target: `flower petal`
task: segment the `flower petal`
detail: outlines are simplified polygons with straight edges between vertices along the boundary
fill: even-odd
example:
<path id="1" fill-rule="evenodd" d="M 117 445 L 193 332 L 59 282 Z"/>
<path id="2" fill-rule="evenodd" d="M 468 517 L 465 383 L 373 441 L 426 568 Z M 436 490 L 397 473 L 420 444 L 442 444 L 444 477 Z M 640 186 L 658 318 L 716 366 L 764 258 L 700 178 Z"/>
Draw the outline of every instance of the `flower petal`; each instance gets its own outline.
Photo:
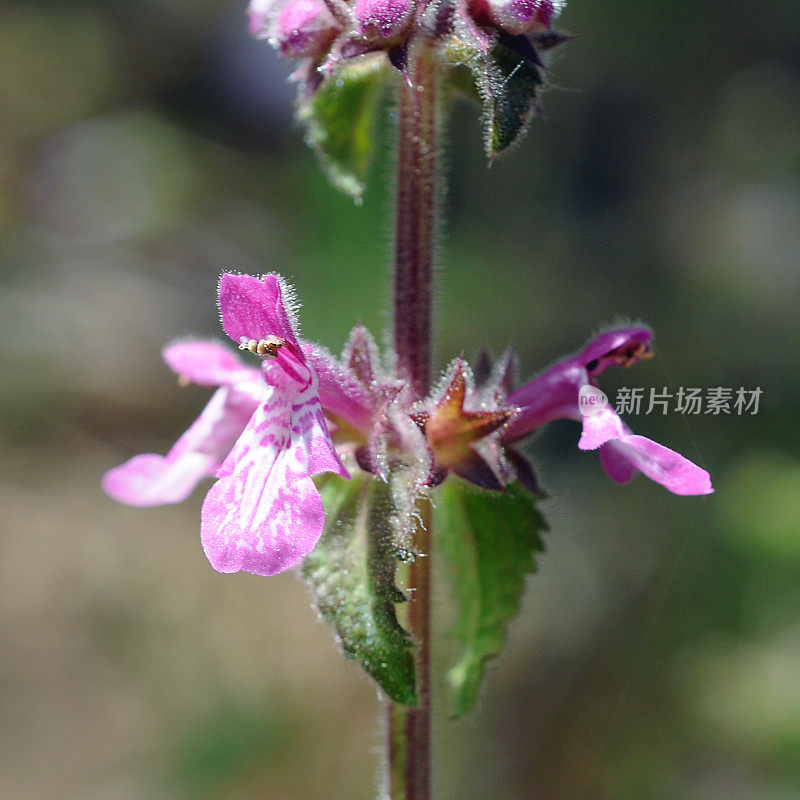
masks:
<path id="1" fill-rule="evenodd" d="M 293 566 L 312 550 L 321 535 L 324 519 L 324 511 L 319 494 L 310 476 L 327 471 L 349 478 L 332 445 L 319 402 L 315 374 L 307 384 L 294 382 L 294 391 L 290 391 L 286 381 L 277 387 L 269 387 L 266 399 L 258 408 L 218 473 L 220 479 L 208 493 L 202 509 L 202 544 L 213 567 L 221 572 L 245 571 L 264 576 L 274 575 Z"/>
<path id="2" fill-rule="evenodd" d="M 601 452 L 607 448 L 613 452 L 613 472 L 608 472 L 609 476 L 616 480 L 624 475 L 621 464 L 627 462 L 629 469 L 638 470 L 673 493 L 679 495 L 702 495 L 712 493 L 713 489 L 709 473 L 679 454 L 660 444 L 642 436 L 631 434 L 609 442 L 602 447 Z M 605 468 L 609 462 L 604 458 L 603 463 Z"/>
<path id="3" fill-rule="evenodd" d="M 273 14 L 276 3 L 275 0 L 251 0 L 247 11 L 249 19 L 249 31 L 251 35 L 261 38 L 268 38 L 268 23 Z"/>
<path id="4" fill-rule="evenodd" d="M 577 447 L 583 450 L 592 450 L 596 449 L 611 439 L 618 439 L 631 432 L 612 408 L 606 407 L 592 414 L 582 417 L 583 427 L 582 434 Z"/>
<path id="5" fill-rule="evenodd" d="M 609 478 L 617 483 L 624 484 L 632 480 L 639 471 L 628 458 L 624 450 L 613 447 L 613 443 L 610 442 L 600 446 L 598 453 L 599 457 L 604 470 Z"/>
<path id="6" fill-rule="evenodd" d="M 224 273 L 221 277 L 219 288 L 219 303 L 223 327 L 232 340 L 238 344 L 244 339 L 261 339 L 271 335 L 284 338 L 299 355 L 292 309 L 295 302 L 291 290 L 276 274 L 269 274 L 260 279 L 253 276 Z"/>
<path id="7" fill-rule="evenodd" d="M 366 434 L 371 428 L 376 412 L 376 403 L 367 390 L 351 372 L 347 370 L 326 349 L 319 345 L 303 342 L 302 349 L 308 364 L 317 373 L 320 399 L 323 409 L 349 423 Z"/>
<path id="8" fill-rule="evenodd" d="M 107 472 L 102 481 L 103 490 L 114 499 L 133 506 L 148 506 L 181 502 L 189 496 L 199 481 L 206 477 L 213 477 L 243 430 L 258 403 L 250 393 L 224 387 L 216 392 L 194 423 L 178 440 L 167 455 L 142 454 Z"/>
<path id="9" fill-rule="evenodd" d="M 679 454 L 645 437 L 633 434 L 612 409 L 605 408 L 600 411 L 584 418 L 582 435 L 578 445 L 580 449 L 589 450 L 600 448 L 600 458 L 606 472 L 612 480 L 621 483 L 628 482 L 639 471 L 675 494 L 684 495 L 707 494 L 713 492 L 709 473 Z"/>
<path id="10" fill-rule="evenodd" d="M 213 475 L 216 467 L 213 459 L 206 455 L 188 451 L 183 457 L 172 461 L 167 457 L 155 454 L 142 454 L 107 472 L 102 481 L 102 488 L 113 499 L 132 506 L 143 507 L 181 502 L 187 498 L 201 479 Z"/>
<path id="11" fill-rule="evenodd" d="M 260 383 L 261 377 L 258 369 L 246 366 L 228 348 L 214 342 L 200 341 L 184 341 L 175 343 L 165 348 L 162 355 L 169 367 L 182 378 L 192 383 L 208 386 L 230 385 L 249 382 Z"/>

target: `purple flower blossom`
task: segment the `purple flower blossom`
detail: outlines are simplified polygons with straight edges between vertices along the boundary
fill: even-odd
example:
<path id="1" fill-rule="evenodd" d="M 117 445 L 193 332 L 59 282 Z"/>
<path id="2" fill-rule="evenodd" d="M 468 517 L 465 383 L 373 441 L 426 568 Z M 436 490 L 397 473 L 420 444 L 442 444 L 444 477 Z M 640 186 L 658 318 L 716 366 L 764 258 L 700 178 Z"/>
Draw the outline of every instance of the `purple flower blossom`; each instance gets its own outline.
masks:
<path id="1" fill-rule="evenodd" d="M 219 480 L 212 486 L 203 504 L 201 531 L 202 545 L 213 567 L 222 572 L 246 571 L 269 576 L 292 567 L 314 548 L 322 532 L 324 508 L 311 476 L 326 471 L 350 478 L 332 443 L 322 411 L 318 378 L 312 360 L 297 339 L 291 292 L 278 276 L 255 277 L 224 274 L 220 282 L 219 301 L 224 330 L 242 348 L 266 357 L 260 370 L 246 367 L 220 346 L 201 342 L 175 345 L 164 351 L 167 362 L 182 378 L 206 385 L 220 386 L 204 411 L 165 457 L 149 454 L 136 457 L 105 475 L 104 488 L 114 498 L 133 505 L 149 505 L 184 500 L 201 478 L 215 475 Z M 333 380 L 326 376 L 328 397 L 338 406 L 348 406 Z"/>
<path id="2" fill-rule="evenodd" d="M 425 433 L 433 462 L 431 476 L 441 481 L 449 470 L 484 488 L 499 490 L 516 479 L 534 493 L 539 490 L 531 465 L 514 447 L 518 441 L 552 420 L 570 419 L 582 422 L 583 430 L 578 445 L 581 450 L 598 450 L 602 465 L 611 479 L 624 484 L 639 471 L 677 495 L 707 494 L 713 491 L 708 473 L 679 454 L 643 436 L 633 435 L 596 388 L 596 380 L 609 365 L 630 366 L 653 354 L 649 347 L 651 332 L 643 327 L 609 331 L 595 338 L 576 356 L 563 360 L 528 383 L 512 391 L 513 360 L 510 352 L 493 367 L 484 354 L 480 357 L 474 376 L 460 358 L 452 363 L 439 387 L 412 414 Z M 581 413 L 580 396 L 588 392 L 604 402 Z"/>
<path id="3" fill-rule="evenodd" d="M 326 52 L 333 41 L 342 30 L 322 0 L 251 0 L 248 8 L 249 30 L 252 35 L 262 39 L 269 39 L 280 51 L 283 56 L 288 58 L 317 57 Z"/>
<path id="4" fill-rule="evenodd" d="M 640 472 L 679 496 L 707 494 L 713 491 L 708 473 L 679 454 L 643 436 L 634 435 L 610 407 L 582 416 L 579 406 L 579 392 L 583 386 L 596 386 L 596 378 L 608 367 L 614 365 L 630 366 L 650 355 L 650 331 L 640 328 L 613 330 L 598 336 L 574 357 L 561 361 L 528 383 L 508 394 L 507 402 L 520 410 L 501 435 L 501 442 L 507 445 L 515 442 L 547 422 L 556 419 L 571 419 L 582 422 L 583 430 L 578 446 L 585 451 L 598 449 L 602 465 L 611 479 L 623 484 Z"/>

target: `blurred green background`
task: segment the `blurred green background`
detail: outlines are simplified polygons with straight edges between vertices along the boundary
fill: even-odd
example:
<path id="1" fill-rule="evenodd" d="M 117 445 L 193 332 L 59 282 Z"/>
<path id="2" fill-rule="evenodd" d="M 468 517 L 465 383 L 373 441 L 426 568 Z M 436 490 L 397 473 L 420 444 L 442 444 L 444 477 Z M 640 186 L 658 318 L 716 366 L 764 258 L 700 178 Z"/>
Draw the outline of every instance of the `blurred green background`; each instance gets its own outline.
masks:
<path id="1" fill-rule="evenodd" d="M 320 800 L 371 798 L 380 747 L 375 691 L 354 665 L 341 661 L 297 577 L 219 576 L 209 568 L 198 543 L 200 492 L 180 507 L 135 510 L 116 505 L 98 490 L 103 471 L 139 451 L 164 452 L 203 405 L 207 391 L 179 388 L 159 357 L 163 342 L 182 335 L 220 336 L 213 295 L 220 270 L 279 271 L 298 287 L 304 335 L 338 350 L 356 319 L 380 335 L 386 324 L 391 179 L 378 168 L 360 209 L 327 186 L 293 122 L 289 66 L 246 34 L 245 1 L 3 2 L 0 12 L 0 797 L 93 800 L 201 798 Z M 655 327 L 657 358 L 621 375 L 608 373 L 602 386 L 762 388 L 758 415 L 642 415 L 627 418 L 634 429 L 676 449 L 710 470 L 718 493 L 708 498 L 677 498 L 643 478 L 621 488 L 605 479 L 596 456 L 578 452 L 576 424 L 552 425 L 530 448 L 551 498 L 545 506 L 552 530 L 502 658 L 491 665 L 479 708 L 458 724 L 436 719 L 436 798 L 513 800 L 785 800 L 800 797 L 800 329 L 800 6 L 792 3 L 573 1 L 561 17 L 561 28 L 579 36 L 555 57 L 541 118 L 518 149 L 486 169 L 476 107 L 456 105 L 446 126 L 447 217 L 438 276 L 437 365 L 486 343 L 496 354 L 513 340 L 524 377 L 579 347 L 598 326 L 624 317 Z M 447 622 L 447 586 L 440 586 L 440 631 Z"/>

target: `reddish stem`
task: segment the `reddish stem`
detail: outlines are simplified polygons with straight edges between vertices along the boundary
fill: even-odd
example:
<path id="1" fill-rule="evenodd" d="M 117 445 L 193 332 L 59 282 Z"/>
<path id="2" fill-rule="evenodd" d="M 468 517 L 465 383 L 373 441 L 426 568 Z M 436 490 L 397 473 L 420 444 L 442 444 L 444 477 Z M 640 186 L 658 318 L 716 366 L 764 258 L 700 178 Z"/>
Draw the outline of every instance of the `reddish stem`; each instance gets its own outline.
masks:
<path id="1" fill-rule="evenodd" d="M 433 242 L 436 192 L 437 74 L 434 52 L 427 43 L 412 46 L 409 56 L 409 81 L 401 84 L 399 102 L 394 292 L 394 340 L 398 375 L 408 381 L 415 399 L 425 397 L 430 383 L 431 352 Z M 418 504 L 419 518 L 414 535 L 414 550 L 418 555 L 410 566 L 408 577 L 409 596 L 408 627 L 416 646 L 417 705 L 413 707 L 389 706 L 388 785 L 390 800 L 430 800 L 431 730 L 431 608 L 430 585 L 431 563 L 431 519 L 429 502 L 423 499 Z"/>
<path id="2" fill-rule="evenodd" d="M 435 205 L 437 86 L 436 64 L 432 50 L 428 44 L 420 44 L 409 53 L 409 82 L 401 85 L 399 101 L 395 243 L 394 304 L 394 339 L 398 371 L 411 385 L 416 398 L 427 395 L 430 378 L 431 344 L 433 245 Z"/>

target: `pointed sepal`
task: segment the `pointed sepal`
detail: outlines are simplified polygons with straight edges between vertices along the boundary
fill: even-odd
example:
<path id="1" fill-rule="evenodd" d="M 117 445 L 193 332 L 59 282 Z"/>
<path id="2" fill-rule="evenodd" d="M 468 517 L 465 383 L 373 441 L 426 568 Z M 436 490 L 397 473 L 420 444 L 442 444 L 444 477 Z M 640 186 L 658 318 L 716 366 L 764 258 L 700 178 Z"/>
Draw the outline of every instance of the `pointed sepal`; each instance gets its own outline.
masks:
<path id="1" fill-rule="evenodd" d="M 505 493 L 481 491 L 460 480 L 450 479 L 436 491 L 433 523 L 439 545 L 451 577 L 457 606 L 457 615 L 453 633 L 460 646 L 460 657 L 448 673 L 452 717 L 460 717 L 471 709 L 478 697 L 486 660 L 497 655 L 504 645 L 508 624 L 517 613 L 526 575 L 535 569 L 534 555 L 544 549 L 541 536 L 548 528 L 536 505 L 536 499 L 518 484 L 509 485 Z"/>
<path id="2" fill-rule="evenodd" d="M 465 407 L 465 401 L 471 392 L 471 377 L 462 359 L 458 359 L 451 368 L 451 373 L 439 400 L 430 412 L 424 415 L 424 425 L 427 438 L 436 455 L 438 463 L 447 467 L 456 465 L 469 457 L 472 453 L 470 445 L 489 435 L 503 426 L 514 416 L 514 410 L 506 408 L 481 408 L 474 410 Z"/>
<path id="3" fill-rule="evenodd" d="M 370 475 L 357 474 L 350 483 L 333 476 L 326 476 L 319 485 L 326 512 L 326 521 L 322 536 L 317 546 L 304 561 L 303 574 L 315 597 L 321 615 L 334 626 L 344 653 L 359 663 L 393 701 L 407 705 L 416 704 L 413 646 L 409 636 L 397 621 L 394 604 L 406 599 L 395 584 L 395 572 L 399 554 L 396 546 L 392 520 L 395 514 L 391 490 L 386 483 Z"/>
<path id="4" fill-rule="evenodd" d="M 342 362 L 357 379 L 365 389 L 372 390 L 381 374 L 379 352 L 374 339 L 368 330 L 361 325 L 357 325 L 351 332 L 342 355 Z"/>

